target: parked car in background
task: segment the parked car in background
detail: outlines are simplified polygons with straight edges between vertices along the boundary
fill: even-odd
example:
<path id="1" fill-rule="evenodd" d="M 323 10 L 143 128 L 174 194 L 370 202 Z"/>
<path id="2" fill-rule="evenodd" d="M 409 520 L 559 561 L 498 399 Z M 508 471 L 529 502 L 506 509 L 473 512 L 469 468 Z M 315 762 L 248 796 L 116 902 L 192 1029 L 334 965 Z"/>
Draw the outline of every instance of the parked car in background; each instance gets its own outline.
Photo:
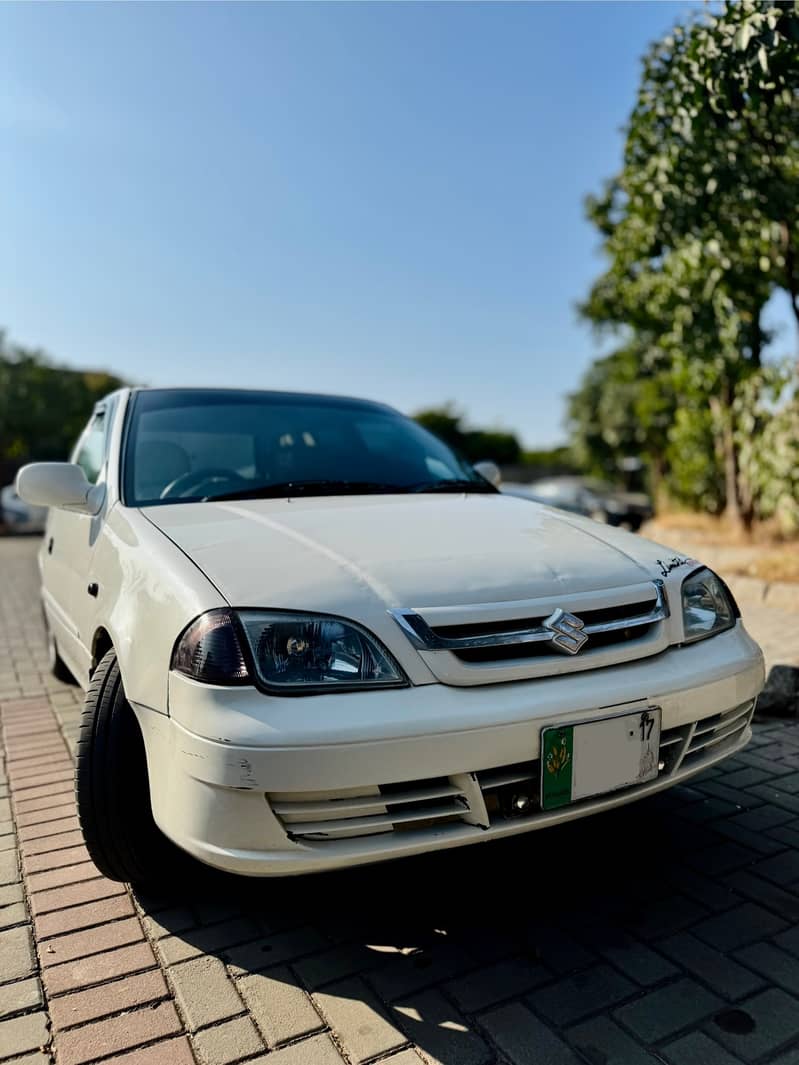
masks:
<path id="1" fill-rule="evenodd" d="M 503 491 L 550 505 L 569 512 L 581 514 L 603 523 L 623 527 L 632 531 L 638 531 L 643 523 L 653 516 L 652 502 L 646 494 L 622 490 L 599 480 L 574 476 L 561 476 L 539 480 L 526 485 L 504 485 Z"/>
<path id="2" fill-rule="evenodd" d="M 22 500 L 17 493 L 14 485 L 9 485 L 0 489 L 0 527 L 8 532 L 29 533 L 39 533 L 44 530 L 48 508 L 29 504 Z"/>
<path id="3" fill-rule="evenodd" d="M 51 506 L 39 560 L 53 670 L 72 673 L 87 692 L 76 758 L 77 803 L 86 846 L 101 872 L 114 879 L 183 888 L 185 853 L 223 870 L 259 876 L 321 871 L 500 838 L 586 816 L 684 782 L 747 745 L 764 662 L 723 582 L 700 562 L 623 531 L 503 494 L 425 429 L 385 405 L 343 397 L 221 389 L 124 389 L 98 405 L 69 463 L 34 464 L 19 471 L 18 488 L 24 499 Z M 552 857 L 543 841 L 531 845 L 533 866 Z"/>

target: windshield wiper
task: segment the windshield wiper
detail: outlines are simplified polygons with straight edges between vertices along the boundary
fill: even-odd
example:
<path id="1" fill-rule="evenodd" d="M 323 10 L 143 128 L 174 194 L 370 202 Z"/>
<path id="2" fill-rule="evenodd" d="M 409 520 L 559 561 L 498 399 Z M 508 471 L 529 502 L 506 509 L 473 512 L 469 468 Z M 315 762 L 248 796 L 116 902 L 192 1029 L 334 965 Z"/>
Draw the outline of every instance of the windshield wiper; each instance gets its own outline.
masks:
<path id="1" fill-rule="evenodd" d="M 276 483 L 270 483 L 220 494 L 203 497 L 202 502 L 270 498 L 287 498 L 295 496 L 313 496 L 403 493 L 410 489 L 399 485 L 368 481 L 354 481 L 327 479 L 306 479 Z"/>
<path id="2" fill-rule="evenodd" d="M 467 479 L 453 480 L 425 482 L 411 486 L 408 490 L 417 493 L 449 492 L 458 493 L 469 492 L 494 494 L 498 491 L 494 486 L 485 481 L 479 481 Z"/>

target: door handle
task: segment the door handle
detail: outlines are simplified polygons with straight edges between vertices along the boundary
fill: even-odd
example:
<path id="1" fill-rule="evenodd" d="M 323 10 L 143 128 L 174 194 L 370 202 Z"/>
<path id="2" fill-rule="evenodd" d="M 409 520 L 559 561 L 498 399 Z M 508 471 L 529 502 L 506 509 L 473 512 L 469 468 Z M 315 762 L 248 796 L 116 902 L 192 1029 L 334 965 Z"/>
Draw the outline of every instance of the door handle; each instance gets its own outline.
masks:
<path id="1" fill-rule="evenodd" d="M 53 537 L 50 537 L 47 546 L 47 553 L 52 556 L 54 543 Z"/>

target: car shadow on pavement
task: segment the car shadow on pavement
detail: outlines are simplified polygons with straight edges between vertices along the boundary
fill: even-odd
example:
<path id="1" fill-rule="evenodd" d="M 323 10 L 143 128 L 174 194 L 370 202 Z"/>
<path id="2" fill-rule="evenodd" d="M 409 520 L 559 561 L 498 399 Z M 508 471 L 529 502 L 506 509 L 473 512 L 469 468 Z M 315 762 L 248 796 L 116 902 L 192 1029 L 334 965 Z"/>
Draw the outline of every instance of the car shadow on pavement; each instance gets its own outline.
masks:
<path id="1" fill-rule="evenodd" d="M 366 1060 L 409 1042 L 443 1065 L 492 1062 L 505 1028 L 523 1026 L 522 1041 L 564 1040 L 580 1047 L 579 1030 L 569 1027 L 586 1015 L 636 999 L 648 990 L 684 974 L 675 953 L 684 930 L 705 925 L 742 902 L 726 875 L 760 855 L 731 840 L 718 825 L 746 808 L 684 785 L 644 801 L 583 820 L 499 841 L 339 872 L 284 879 L 247 879 L 209 872 L 188 888 L 182 883 L 168 899 L 138 898 L 162 960 L 174 976 L 190 958 L 212 956 L 223 962 L 262 1031 L 270 1029 L 269 1003 L 250 1006 L 251 974 L 264 974 L 264 990 L 282 985 L 307 992 L 319 1016 L 354 1061 Z M 711 771 L 700 779 L 717 780 L 720 771 Z M 516 1001 L 515 1012 L 495 1008 Z M 280 1042 L 280 1023 L 272 1042 Z"/>

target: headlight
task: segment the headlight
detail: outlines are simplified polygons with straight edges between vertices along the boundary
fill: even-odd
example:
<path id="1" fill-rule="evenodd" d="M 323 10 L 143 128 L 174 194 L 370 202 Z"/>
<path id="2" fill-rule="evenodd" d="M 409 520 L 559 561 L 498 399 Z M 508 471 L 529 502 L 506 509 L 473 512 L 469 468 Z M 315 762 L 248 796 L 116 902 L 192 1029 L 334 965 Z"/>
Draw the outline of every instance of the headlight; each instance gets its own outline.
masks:
<path id="1" fill-rule="evenodd" d="M 682 584 L 683 625 L 685 641 L 690 642 L 703 639 L 734 627 L 737 615 L 735 606 L 722 581 L 708 569 L 702 569 L 690 575 Z"/>
<path id="2" fill-rule="evenodd" d="M 238 611 L 218 610 L 204 615 L 191 624 L 177 643 L 173 657 L 173 668 L 200 681 L 217 684 L 256 683 L 270 690 L 287 694 L 305 694 L 366 688 L 404 686 L 407 682 L 405 675 L 389 653 L 374 637 L 355 623 L 328 616 L 249 610 Z"/>

